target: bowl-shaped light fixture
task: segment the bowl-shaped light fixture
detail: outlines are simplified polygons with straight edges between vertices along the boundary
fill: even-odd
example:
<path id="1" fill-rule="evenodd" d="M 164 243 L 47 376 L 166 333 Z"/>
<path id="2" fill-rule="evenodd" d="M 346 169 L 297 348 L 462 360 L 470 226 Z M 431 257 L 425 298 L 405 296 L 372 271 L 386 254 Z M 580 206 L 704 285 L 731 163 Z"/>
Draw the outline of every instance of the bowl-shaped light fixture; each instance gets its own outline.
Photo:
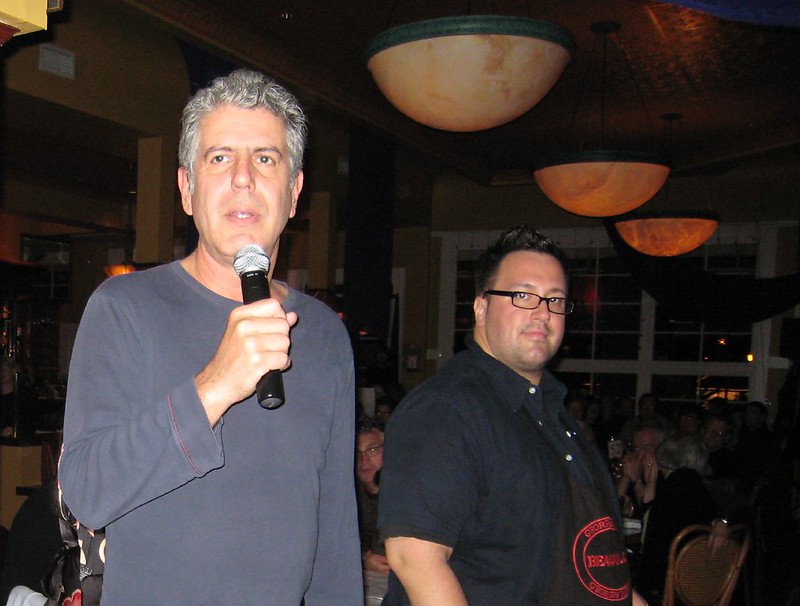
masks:
<path id="1" fill-rule="evenodd" d="M 104 271 L 108 277 L 114 277 L 116 276 L 135 272 L 136 268 L 130 264 L 117 264 L 113 265 L 109 265 L 104 267 Z"/>
<path id="2" fill-rule="evenodd" d="M 557 24 L 520 17 L 489 15 L 469 15 L 428 20 L 399 26 L 385 31 L 373 38 L 367 49 L 367 66 L 381 91 L 398 110 L 414 120 L 430 127 L 448 131 L 467 132 L 487 129 L 507 123 L 528 111 L 546 95 L 557 81 L 574 52 L 575 44 L 572 33 Z"/>
<path id="3" fill-rule="evenodd" d="M 658 154 L 643 152 L 597 150 L 584 152 L 571 152 L 549 156 L 539 161 L 534 168 L 534 178 L 540 188 L 549 199 L 562 208 L 577 215 L 600 217 L 616 216 L 634 210 L 652 198 L 664 184 L 669 173 L 669 168 Z"/>
<path id="4" fill-rule="evenodd" d="M 652 256 L 667 257 L 676 256 L 690 252 L 706 242 L 716 230 L 719 223 L 719 216 L 713 213 L 664 211 L 666 212 L 632 213 L 615 221 L 614 225 L 622 239 L 630 246 L 640 252 Z"/>

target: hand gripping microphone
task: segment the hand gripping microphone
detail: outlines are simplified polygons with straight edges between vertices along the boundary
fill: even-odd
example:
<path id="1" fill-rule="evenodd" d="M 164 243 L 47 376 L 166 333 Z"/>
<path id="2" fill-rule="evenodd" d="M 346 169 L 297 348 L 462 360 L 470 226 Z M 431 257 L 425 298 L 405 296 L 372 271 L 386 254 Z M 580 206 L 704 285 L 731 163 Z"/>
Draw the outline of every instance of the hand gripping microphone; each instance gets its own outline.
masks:
<path id="1" fill-rule="evenodd" d="M 256 245 L 246 245 L 238 250 L 234 258 L 234 267 L 241 280 L 243 300 L 245 304 L 269 298 L 270 292 L 268 274 L 271 261 L 262 248 Z M 256 394 L 261 407 L 268 409 L 275 409 L 281 406 L 285 400 L 281 371 L 273 368 L 259 380 L 256 389 Z"/>

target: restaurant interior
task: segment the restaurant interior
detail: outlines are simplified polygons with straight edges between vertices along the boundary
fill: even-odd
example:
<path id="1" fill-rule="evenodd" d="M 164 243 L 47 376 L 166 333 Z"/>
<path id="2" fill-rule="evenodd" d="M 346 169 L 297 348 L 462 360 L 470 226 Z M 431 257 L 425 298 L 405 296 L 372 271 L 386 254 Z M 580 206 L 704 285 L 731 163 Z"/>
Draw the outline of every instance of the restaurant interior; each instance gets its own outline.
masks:
<path id="1" fill-rule="evenodd" d="M 525 223 L 556 239 L 572 259 L 571 294 L 576 307 L 553 371 L 572 389 L 604 397 L 633 399 L 656 392 L 667 412 L 721 397 L 732 409 L 754 399 L 767 405 L 770 427 L 797 438 L 800 386 L 800 11 L 794 1 L 500 0 L 487 1 L 357 0 L 345 4 L 311 0 L 268 2 L 193 0 L 29 0 L 0 3 L 0 29 L 13 25 L 0 49 L 0 302 L 2 306 L 0 354 L 19 362 L 18 386 L 27 403 L 0 442 L 0 525 L 8 528 L 27 490 L 54 475 L 71 348 L 86 299 L 104 279 L 181 258 L 196 244 L 196 232 L 181 210 L 175 179 L 180 112 L 191 92 L 238 66 L 265 71 L 296 93 L 310 120 L 304 192 L 282 239 L 274 276 L 327 302 L 339 312 L 353 340 L 361 407 L 373 412 L 377 396 L 398 400 L 452 357 L 471 328 L 473 265 L 480 251 L 504 229 Z M 10 6 L 48 8 L 43 26 L 8 18 Z M 769 586 L 753 582 L 745 603 L 764 605 Z M 799 501 L 791 530 L 800 531 Z M 694 223 L 707 231 L 692 242 Z"/>

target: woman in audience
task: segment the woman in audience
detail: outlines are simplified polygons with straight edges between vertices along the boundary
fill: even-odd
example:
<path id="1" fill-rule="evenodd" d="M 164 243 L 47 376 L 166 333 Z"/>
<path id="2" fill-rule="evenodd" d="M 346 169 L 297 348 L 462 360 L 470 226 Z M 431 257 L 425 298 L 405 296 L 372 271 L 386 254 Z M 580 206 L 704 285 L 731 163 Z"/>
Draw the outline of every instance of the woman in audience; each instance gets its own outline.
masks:
<path id="1" fill-rule="evenodd" d="M 658 466 L 658 477 L 653 495 L 648 494 L 644 499 L 644 525 L 641 551 L 634 574 L 634 586 L 651 604 L 660 602 L 667 567 L 669 548 L 674 537 L 685 527 L 694 524 L 712 525 L 711 545 L 714 552 L 728 539 L 727 521 L 722 518 L 719 509 L 706 488 L 702 475 L 709 454 L 698 434 L 683 434 L 677 433 L 666 438 L 656 449 L 655 461 L 648 464 Z"/>

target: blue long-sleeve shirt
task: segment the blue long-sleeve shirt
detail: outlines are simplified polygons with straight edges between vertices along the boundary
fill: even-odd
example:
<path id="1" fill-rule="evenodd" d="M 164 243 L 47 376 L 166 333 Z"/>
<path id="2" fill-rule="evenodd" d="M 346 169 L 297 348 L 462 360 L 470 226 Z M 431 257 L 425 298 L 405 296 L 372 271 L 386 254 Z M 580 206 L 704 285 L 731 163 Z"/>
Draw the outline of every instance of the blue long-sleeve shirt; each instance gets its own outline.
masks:
<path id="1" fill-rule="evenodd" d="M 107 543 L 103 603 L 118 606 L 150 604 L 293 606 L 305 598 L 306 606 L 352 606 L 363 601 L 353 474 L 354 391 L 352 354 L 347 333 L 335 313 L 320 302 L 290 289 L 284 306 L 300 318 L 291 333 L 292 366 L 283 376 L 287 402 L 277 410 L 263 410 L 254 397 L 231 407 L 212 430 L 194 386 L 194 376 L 209 362 L 225 329 L 230 311 L 240 303 L 216 295 L 198 283 L 176 263 L 106 281 L 90 298 L 78 332 L 70 368 L 62 457 L 58 473 L 66 504 L 84 525 L 106 528 Z"/>

